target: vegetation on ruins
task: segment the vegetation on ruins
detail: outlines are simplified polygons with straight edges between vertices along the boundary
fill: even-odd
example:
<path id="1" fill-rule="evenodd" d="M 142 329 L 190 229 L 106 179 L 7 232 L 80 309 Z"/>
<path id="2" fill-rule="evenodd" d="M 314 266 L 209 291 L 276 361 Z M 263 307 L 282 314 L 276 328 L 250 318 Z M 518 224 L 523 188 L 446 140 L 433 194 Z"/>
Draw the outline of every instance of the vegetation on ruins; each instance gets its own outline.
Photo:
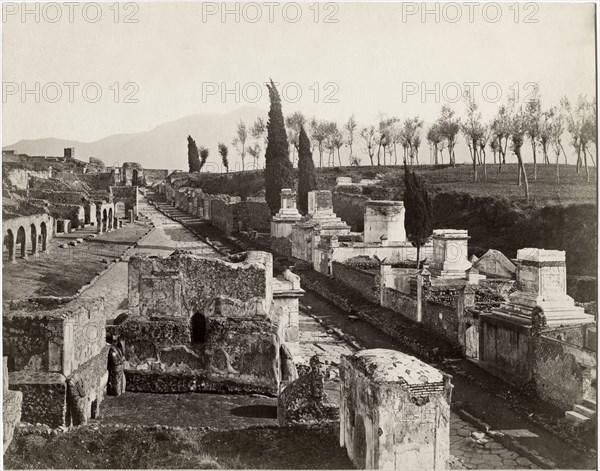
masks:
<path id="1" fill-rule="evenodd" d="M 297 207 L 301 214 L 306 214 L 308 210 L 308 195 L 309 191 L 318 189 L 316 170 L 314 164 L 310 147 L 310 142 L 308 136 L 305 131 L 304 126 L 300 126 L 299 141 L 298 180 L 298 194 Z"/>
<path id="2" fill-rule="evenodd" d="M 280 96 L 272 80 L 267 85 L 269 92 L 270 104 L 269 116 L 267 126 L 267 145 L 265 155 L 265 195 L 267 203 L 272 213 L 275 214 L 280 208 L 280 193 L 283 188 L 292 188 L 293 182 L 293 168 L 289 158 L 289 149 L 284 119 L 282 111 Z"/>
<path id="3" fill-rule="evenodd" d="M 433 230 L 433 205 L 424 180 L 415 173 L 409 170 L 405 162 L 404 169 L 404 189 L 405 223 L 406 234 L 407 238 L 417 250 L 417 267 L 419 267 L 421 247 L 425 244 L 431 235 Z"/>
<path id="4" fill-rule="evenodd" d="M 187 138 L 188 142 L 188 158 L 189 172 L 199 172 L 201 168 L 199 155 L 198 148 L 193 138 L 189 134 Z"/>
<path id="5" fill-rule="evenodd" d="M 229 170 L 228 152 L 229 153 L 227 146 L 223 143 L 219 143 L 218 146 L 218 151 L 222 159 L 223 166 L 225 167 L 226 171 L 227 174 Z"/>

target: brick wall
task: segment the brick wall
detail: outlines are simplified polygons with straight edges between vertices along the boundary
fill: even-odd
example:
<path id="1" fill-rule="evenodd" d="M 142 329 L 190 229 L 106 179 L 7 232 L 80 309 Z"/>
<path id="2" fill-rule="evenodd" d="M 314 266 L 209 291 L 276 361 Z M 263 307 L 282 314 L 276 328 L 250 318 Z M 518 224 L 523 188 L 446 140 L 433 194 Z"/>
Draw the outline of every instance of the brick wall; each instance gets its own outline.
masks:
<path id="1" fill-rule="evenodd" d="M 379 276 L 376 274 L 336 262 L 332 262 L 332 266 L 333 278 L 349 287 L 350 287 L 362 294 L 367 299 L 372 302 L 379 304 Z"/>

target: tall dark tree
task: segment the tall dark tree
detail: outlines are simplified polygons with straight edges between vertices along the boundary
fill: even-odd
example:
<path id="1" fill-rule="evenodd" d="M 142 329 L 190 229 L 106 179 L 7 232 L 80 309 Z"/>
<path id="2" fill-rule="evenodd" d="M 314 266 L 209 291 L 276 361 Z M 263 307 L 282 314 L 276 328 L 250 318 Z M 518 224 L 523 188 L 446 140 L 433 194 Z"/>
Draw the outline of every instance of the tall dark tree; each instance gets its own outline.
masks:
<path id="1" fill-rule="evenodd" d="M 432 226 L 433 214 L 432 203 L 424 181 L 421 177 L 410 171 L 407 166 L 405 160 L 404 169 L 404 182 L 405 186 L 404 195 L 405 217 L 405 226 L 407 238 L 417 250 L 417 267 L 419 267 L 420 261 L 420 254 L 421 248 L 432 234 Z"/>
<path id="2" fill-rule="evenodd" d="M 268 116 L 267 131 L 267 145 L 265 155 L 265 168 L 264 172 L 266 199 L 267 203 L 273 215 L 280 209 L 280 193 L 283 188 L 292 188 L 293 182 L 293 170 L 292 165 L 289 159 L 289 148 L 282 109 L 280 96 L 272 80 L 266 85 L 269 91 L 270 103 L 270 108 Z"/>
<path id="3" fill-rule="evenodd" d="M 298 170 L 299 174 L 298 187 L 298 198 L 297 202 L 299 211 L 303 214 L 308 213 L 308 192 L 314 190 L 318 189 L 316 172 L 311 150 L 310 147 L 310 142 L 303 125 L 300 127 L 299 142 L 299 151 Z"/>
<path id="4" fill-rule="evenodd" d="M 199 172 L 201 167 L 200 162 L 198 148 L 193 138 L 189 134 L 187 138 L 188 142 L 188 156 L 189 172 Z"/>
<path id="5" fill-rule="evenodd" d="M 227 146 L 223 143 L 219 143 L 218 146 L 218 151 L 221 156 L 223 165 L 226 169 L 226 173 L 228 173 L 229 168 L 228 155 L 228 150 Z"/>
<path id="6" fill-rule="evenodd" d="M 199 150 L 200 158 L 200 170 L 202 169 L 206 162 L 208 158 L 209 154 L 209 149 L 202 146 L 201 146 Z"/>

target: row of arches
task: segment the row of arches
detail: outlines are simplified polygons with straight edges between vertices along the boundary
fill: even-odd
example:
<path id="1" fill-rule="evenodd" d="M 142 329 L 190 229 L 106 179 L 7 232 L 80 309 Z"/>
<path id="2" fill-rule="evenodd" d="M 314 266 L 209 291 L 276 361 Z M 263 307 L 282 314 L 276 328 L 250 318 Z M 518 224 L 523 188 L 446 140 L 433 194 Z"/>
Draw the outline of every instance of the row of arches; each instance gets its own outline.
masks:
<path id="1" fill-rule="evenodd" d="M 25 226 L 21 225 L 16 229 L 16 233 L 11 229 L 7 229 L 4 238 L 4 247 L 6 254 L 6 260 L 13 263 L 17 257 L 22 258 L 26 258 L 30 255 L 34 256 L 41 252 L 46 252 L 48 240 L 48 227 L 45 221 L 39 224 L 39 230 L 35 223 L 31 223 L 27 231 Z"/>

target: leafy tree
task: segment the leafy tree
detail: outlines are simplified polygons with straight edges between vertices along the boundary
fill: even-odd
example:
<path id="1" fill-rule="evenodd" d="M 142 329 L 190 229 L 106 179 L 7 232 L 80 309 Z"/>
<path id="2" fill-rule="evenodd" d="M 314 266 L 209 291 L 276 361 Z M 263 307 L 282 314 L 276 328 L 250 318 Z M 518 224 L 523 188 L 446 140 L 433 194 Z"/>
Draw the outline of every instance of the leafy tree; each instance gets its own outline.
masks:
<path id="1" fill-rule="evenodd" d="M 460 130 L 460 119 L 455 116 L 455 111 L 447 105 L 443 105 L 441 112 L 441 116 L 438 120 L 438 124 L 440 128 L 440 133 L 446 141 L 449 155 L 449 161 L 452 166 L 456 166 L 455 154 L 454 150 L 458 134 Z"/>
<path id="2" fill-rule="evenodd" d="M 298 170 L 299 174 L 298 187 L 298 209 L 302 214 L 306 214 L 308 210 L 308 195 L 309 191 L 318 190 L 317 177 L 311 150 L 310 149 L 310 142 L 302 124 L 301 126 L 299 136 L 299 151 Z"/>
<path id="3" fill-rule="evenodd" d="M 540 137 L 541 106 L 541 102 L 538 97 L 534 97 L 527 102 L 525 107 L 526 129 L 526 134 L 530 141 L 533 153 L 534 171 L 533 179 L 537 181 L 537 147 L 539 143 Z"/>
<path id="4" fill-rule="evenodd" d="M 521 181 L 523 176 L 525 191 L 525 195 L 527 202 L 529 199 L 529 188 L 528 181 L 523 162 L 521 151 L 528 124 L 526 115 L 521 108 L 515 112 L 510 112 L 510 121 L 509 132 L 511 143 L 511 149 L 516 156 L 519 164 L 519 179 L 518 183 L 521 187 Z"/>
<path id="5" fill-rule="evenodd" d="M 306 121 L 306 119 L 302 113 L 297 111 L 285 118 L 285 123 L 288 129 L 288 138 L 292 151 L 292 165 L 294 164 L 295 158 L 295 153 L 298 149 L 299 143 L 299 138 L 300 128 Z"/>
<path id="6" fill-rule="evenodd" d="M 417 138 L 419 129 L 423 127 L 423 121 L 416 117 L 412 118 L 408 118 L 404 120 L 402 133 L 403 145 L 405 152 L 405 161 L 409 157 L 412 164 L 418 153 L 415 149 L 415 144 L 421 142 L 420 137 Z"/>
<path id="7" fill-rule="evenodd" d="M 467 115 L 465 120 L 461 122 L 461 130 L 465 136 L 472 160 L 473 166 L 473 181 L 478 181 L 478 176 L 477 168 L 478 160 L 478 151 L 480 147 L 480 141 L 484 135 L 485 129 L 481 122 L 482 117 L 477 104 L 469 95 L 466 96 L 467 106 Z"/>
<path id="8" fill-rule="evenodd" d="M 317 121 L 314 117 L 310 123 L 310 131 L 312 140 L 316 143 L 317 148 L 319 152 L 319 167 L 322 167 L 323 163 L 322 157 L 326 142 L 329 132 L 328 127 L 329 123 L 322 121 Z"/>
<path id="9" fill-rule="evenodd" d="M 441 151 L 440 146 L 443 145 L 444 137 L 441 131 L 441 126 L 438 121 L 431 126 L 427 132 L 426 138 L 430 146 L 431 152 L 433 155 L 433 161 L 434 165 L 439 165 L 438 156 L 438 152 L 439 150 L 441 155 Z"/>
<path id="10" fill-rule="evenodd" d="M 405 226 L 407 238 L 417 250 L 417 266 L 419 268 L 421 247 L 427 242 L 432 233 L 433 223 L 433 213 L 432 202 L 423 179 L 419 176 L 409 170 L 406 161 L 404 164 L 404 183 L 405 187 L 404 192 L 405 220 Z"/>
<path id="11" fill-rule="evenodd" d="M 289 149 L 284 119 L 282 111 L 280 96 L 272 80 L 266 85 L 269 91 L 270 103 L 270 107 L 267 126 L 267 145 L 265 155 L 265 172 L 264 170 L 265 181 L 266 201 L 274 215 L 280 208 L 280 193 L 283 188 L 292 188 L 293 180 L 293 170 L 292 165 L 289 159 Z"/>
<path id="12" fill-rule="evenodd" d="M 370 160 L 371 166 L 375 165 L 373 159 L 374 157 L 374 147 L 377 140 L 377 132 L 374 126 L 373 126 L 363 128 L 360 132 L 360 137 L 363 139 L 366 150 Z"/>
<path id="13" fill-rule="evenodd" d="M 193 138 L 189 134 L 187 138 L 188 142 L 188 156 L 189 172 L 199 172 L 201 167 L 200 165 L 200 161 L 199 157 L 198 148 Z"/>
<path id="14" fill-rule="evenodd" d="M 199 171 L 202 169 L 206 162 L 208 158 L 209 154 L 209 149 L 208 149 L 203 146 L 202 145 L 199 149 L 200 159 L 200 166 Z"/>
<path id="15" fill-rule="evenodd" d="M 233 139 L 232 144 L 236 149 L 241 158 L 242 164 L 242 171 L 246 170 L 245 169 L 245 157 L 247 149 L 246 144 L 248 137 L 248 131 L 246 125 L 241 119 L 237 125 L 236 132 L 236 137 Z"/>
<path id="16" fill-rule="evenodd" d="M 572 135 L 572 144 L 576 151 L 577 155 L 577 161 L 576 166 L 578 174 L 582 165 L 582 156 L 585 166 L 586 174 L 586 178 L 589 183 L 590 175 L 588 165 L 588 144 L 595 143 L 596 135 L 596 106 L 594 101 L 588 101 L 586 96 L 580 94 L 573 108 L 567 99 L 563 98 L 561 102 L 566 115 L 567 130 Z M 590 151 L 590 157 L 593 163 L 593 158 Z"/>
<path id="17" fill-rule="evenodd" d="M 229 153 L 227 146 L 223 143 L 219 143 L 218 146 L 218 151 L 221 156 L 223 165 L 226 169 L 226 173 L 228 173 L 229 169 L 228 153 Z"/>
<path id="18" fill-rule="evenodd" d="M 357 127 L 356 119 L 353 114 L 348 120 L 344 126 L 344 130 L 346 134 L 346 144 L 349 148 L 350 152 L 349 158 L 351 163 L 353 162 L 353 149 L 352 147 L 354 142 L 354 138 Z"/>
<path id="19" fill-rule="evenodd" d="M 499 174 L 502 169 L 502 165 L 506 163 L 506 152 L 508 144 L 510 131 L 510 115 L 509 110 L 506 105 L 501 105 L 497 113 L 492 122 L 492 131 L 497 142 L 499 158 L 498 163 L 499 163 L 498 172 Z"/>

